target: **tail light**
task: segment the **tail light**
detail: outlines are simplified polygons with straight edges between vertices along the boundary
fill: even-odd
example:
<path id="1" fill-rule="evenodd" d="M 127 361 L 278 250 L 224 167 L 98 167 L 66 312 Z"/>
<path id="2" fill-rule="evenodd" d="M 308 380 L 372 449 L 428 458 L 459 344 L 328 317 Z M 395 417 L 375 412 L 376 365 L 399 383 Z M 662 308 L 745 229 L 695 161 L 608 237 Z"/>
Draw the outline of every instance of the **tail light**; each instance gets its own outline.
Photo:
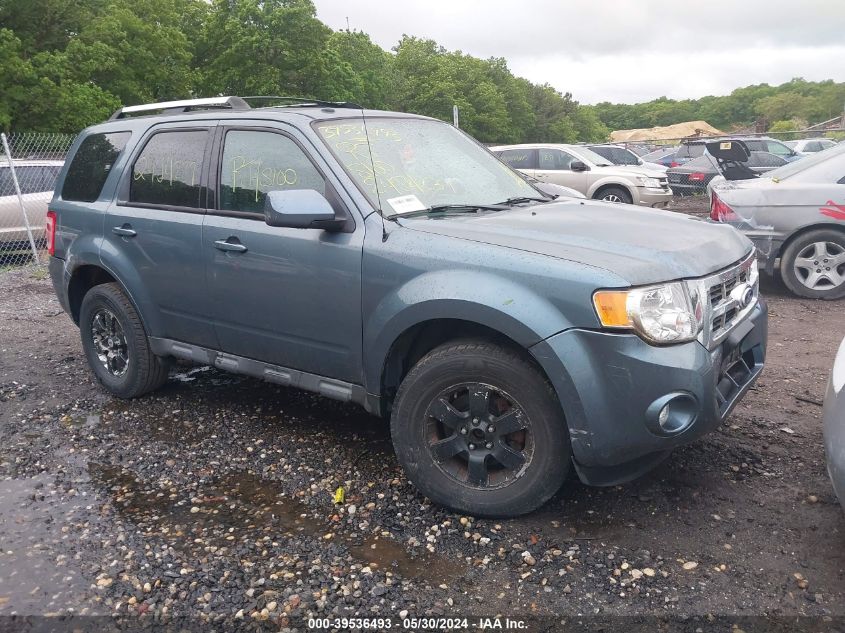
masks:
<path id="1" fill-rule="evenodd" d="M 714 191 L 711 195 L 710 208 L 710 218 L 715 221 L 722 222 L 737 220 L 738 217 L 730 206 L 720 199 Z"/>
<path id="2" fill-rule="evenodd" d="M 669 164 L 671 168 L 678 167 L 682 164 L 675 161 L 673 161 Z"/>
<path id="3" fill-rule="evenodd" d="M 705 174 L 700 172 L 695 172 L 690 174 L 689 173 L 688 179 L 689 181 L 694 182 L 703 182 L 705 179 Z"/>
<path id="4" fill-rule="evenodd" d="M 52 256 L 55 252 L 55 240 L 57 217 L 55 211 L 48 210 L 46 217 L 46 238 L 48 253 Z"/>

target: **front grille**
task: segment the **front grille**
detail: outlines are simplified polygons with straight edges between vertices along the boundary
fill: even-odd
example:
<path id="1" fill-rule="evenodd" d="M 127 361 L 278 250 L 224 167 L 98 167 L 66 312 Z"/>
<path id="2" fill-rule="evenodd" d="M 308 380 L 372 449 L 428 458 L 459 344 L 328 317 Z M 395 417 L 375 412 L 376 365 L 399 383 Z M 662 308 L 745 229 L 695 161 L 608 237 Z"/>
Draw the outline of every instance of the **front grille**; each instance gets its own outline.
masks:
<path id="1" fill-rule="evenodd" d="M 723 340 L 734 327 L 747 316 L 757 301 L 758 293 L 758 273 L 756 267 L 756 259 L 752 253 L 739 263 L 725 270 L 702 280 L 702 295 L 708 298 L 706 312 L 709 328 L 705 329 L 706 344 L 711 347 Z M 752 300 L 746 305 L 742 304 L 742 295 L 746 293 L 746 288 L 751 288 Z M 736 292 L 737 288 L 742 288 Z"/>

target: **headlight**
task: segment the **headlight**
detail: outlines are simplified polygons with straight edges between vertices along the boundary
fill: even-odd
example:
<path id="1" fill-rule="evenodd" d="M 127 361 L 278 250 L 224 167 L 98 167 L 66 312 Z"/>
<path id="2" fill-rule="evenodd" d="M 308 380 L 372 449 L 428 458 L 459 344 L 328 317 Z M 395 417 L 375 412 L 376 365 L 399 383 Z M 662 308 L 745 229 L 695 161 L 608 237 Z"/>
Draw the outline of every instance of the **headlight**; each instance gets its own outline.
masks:
<path id="1" fill-rule="evenodd" d="M 684 342 L 695 339 L 703 324 L 703 310 L 700 297 L 700 291 L 697 285 L 690 286 L 683 282 L 664 284 L 626 290 L 597 291 L 593 296 L 594 305 L 600 321 L 604 327 L 631 329 L 649 343 L 664 344 Z"/>
<path id="2" fill-rule="evenodd" d="M 637 179 L 642 186 L 652 188 L 661 188 L 662 186 L 660 181 L 658 178 L 644 177 L 637 177 Z"/>

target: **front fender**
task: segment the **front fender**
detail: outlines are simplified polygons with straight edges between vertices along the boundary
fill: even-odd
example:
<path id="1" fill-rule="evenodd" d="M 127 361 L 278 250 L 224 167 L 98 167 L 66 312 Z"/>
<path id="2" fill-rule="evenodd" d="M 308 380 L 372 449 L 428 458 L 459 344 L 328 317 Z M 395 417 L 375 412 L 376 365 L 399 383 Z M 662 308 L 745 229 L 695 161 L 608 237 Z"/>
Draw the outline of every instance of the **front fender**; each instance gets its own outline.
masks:
<path id="1" fill-rule="evenodd" d="M 363 341 L 365 353 L 365 383 L 371 393 L 378 393 L 383 369 L 393 343 L 408 329 L 423 322 L 439 319 L 457 319 L 485 326 L 508 337 L 526 349 L 553 334 L 573 326 L 550 301 L 523 285 L 488 272 L 465 270 L 440 270 L 419 275 L 393 290 L 382 298 L 365 321 Z"/>
<path id="2" fill-rule="evenodd" d="M 587 192 L 587 197 L 592 198 L 599 189 L 605 186 L 615 186 L 620 187 L 628 191 L 634 201 L 636 201 L 637 197 L 635 189 L 631 184 L 624 181 L 617 177 L 609 176 L 598 180 L 590 186 Z"/>

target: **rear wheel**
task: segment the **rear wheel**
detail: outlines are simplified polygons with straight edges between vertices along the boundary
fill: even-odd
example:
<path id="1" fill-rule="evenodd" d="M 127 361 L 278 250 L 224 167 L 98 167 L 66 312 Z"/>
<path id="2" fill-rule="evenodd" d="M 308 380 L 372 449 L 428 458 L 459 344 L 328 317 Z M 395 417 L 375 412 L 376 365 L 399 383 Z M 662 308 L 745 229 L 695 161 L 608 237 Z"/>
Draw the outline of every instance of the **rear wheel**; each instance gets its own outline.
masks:
<path id="1" fill-rule="evenodd" d="M 845 296 L 845 233 L 832 229 L 819 229 L 802 234 L 787 247 L 781 257 L 781 275 L 786 286 L 796 295 L 809 298 L 828 299 L 835 299 Z"/>
<path id="2" fill-rule="evenodd" d="M 608 202 L 632 204 L 632 199 L 631 194 L 625 189 L 621 187 L 608 187 L 601 190 L 593 198 Z"/>
<path id="3" fill-rule="evenodd" d="M 156 389 L 166 382 L 168 375 L 168 366 L 165 360 L 154 355 L 151 351 L 146 333 L 136 310 L 118 284 L 109 283 L 93 286 L 82 299 L 79 322 L 82 345 L 90 367 L 98 380 L 108 391 L 121 398 L 133 398 Z"/>
<path id="4" fill-rule="evenodd" d="M 427 496 L 439 504 L 477 516 L 515 516 L 532 511 L 548 500 L 560 487 L 567 475 L 571 456 L 567 427 L 554 391 L 534 365 L 514 352 L 487 342 L 449 343 L 432 351 L 415 365 L 400 386 L 392 414 L 391 431 L 396 453 L 409 479 Z"/>

